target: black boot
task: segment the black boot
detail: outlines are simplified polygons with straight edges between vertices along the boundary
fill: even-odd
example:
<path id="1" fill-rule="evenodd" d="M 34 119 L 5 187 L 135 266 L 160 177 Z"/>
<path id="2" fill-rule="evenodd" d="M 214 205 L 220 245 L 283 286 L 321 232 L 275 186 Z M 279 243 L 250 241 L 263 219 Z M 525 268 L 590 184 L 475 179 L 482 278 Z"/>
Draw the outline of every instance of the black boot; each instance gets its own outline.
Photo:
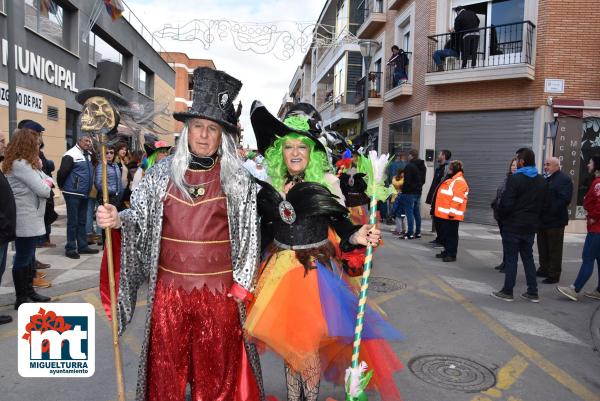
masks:
<path id="1" fill-rule="evenodd" d="M 12 317 L 10 316 L 4 315 L 0 315 L 0 325 L 9 323 L 13 321 Z"/>
<path id="2" fill-rule="evenodd" d="M 52 298 L 38 294 L 34 289 L 33 284 L 33 279 L 35 275 L 35 270 L 33 265 L 29 265 L 27 271 L 28 271 L 27 292 L 28 297 L 31 299 L 31 302 L 50 302 Z"/>
<path id="3" fill-rule="evenodd" d="M 12 273 L 13 281 L 15 289 L 16 296 L 16 300 L 14 306 L 14 310 L 18 309 L 21 304 L 26 303 L 33 302 L 28 295 L 28 284 L 27 284 L 30 279 L 29 272 L 27 268 L 15 269 L 13 266 Z"/>

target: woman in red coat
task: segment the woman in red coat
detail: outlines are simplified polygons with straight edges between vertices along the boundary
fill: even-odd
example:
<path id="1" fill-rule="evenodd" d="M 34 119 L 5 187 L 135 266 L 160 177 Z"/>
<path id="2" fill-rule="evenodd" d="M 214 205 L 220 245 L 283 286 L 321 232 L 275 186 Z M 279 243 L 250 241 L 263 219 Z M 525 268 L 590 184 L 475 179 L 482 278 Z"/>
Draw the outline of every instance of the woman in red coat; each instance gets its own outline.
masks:
<path id="1" fill-rule="evenodd" d="M 589 189 L 584 199 L 583 206 L 587 213 L 587 234 L 583 249 L 582 258 L 582 264 L 579 272 L 574 284 L 568 287 L 556 286 L 559 293 L 574 301 L 578 301 L 578 294 L 592 275 L 594 268 L 594 263 L 596 260 L 599 271 L 599 281 L 598 286 L 594 291 L 584 293 L 585 297 L 600 300 L 600 156 L 593 156 L 590 160 L 588 166 L 588 170 L 594 177 Z"/>

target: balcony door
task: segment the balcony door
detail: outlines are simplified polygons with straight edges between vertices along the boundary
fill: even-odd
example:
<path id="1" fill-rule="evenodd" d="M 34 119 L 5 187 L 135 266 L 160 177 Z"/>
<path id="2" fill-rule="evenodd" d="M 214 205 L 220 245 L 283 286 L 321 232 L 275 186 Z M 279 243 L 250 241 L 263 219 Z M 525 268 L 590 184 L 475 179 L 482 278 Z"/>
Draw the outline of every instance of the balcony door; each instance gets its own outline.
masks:
<path id="1" fill-rule="evenodd" d="M 524 18 L 525 0 L 490 0 L 486 1 L 476 0 L 450 0 L 452 10 L 459 5 L 473 11 L 478 15 L 480 22 L 480 38 L 478 52 L 478 66 L 489 66 L 513 64 L 524 62 L 523 49 L 524 37 L 523 22 Z M 450 26 L 453 26 L 456 13 L 452 12 Z"/>

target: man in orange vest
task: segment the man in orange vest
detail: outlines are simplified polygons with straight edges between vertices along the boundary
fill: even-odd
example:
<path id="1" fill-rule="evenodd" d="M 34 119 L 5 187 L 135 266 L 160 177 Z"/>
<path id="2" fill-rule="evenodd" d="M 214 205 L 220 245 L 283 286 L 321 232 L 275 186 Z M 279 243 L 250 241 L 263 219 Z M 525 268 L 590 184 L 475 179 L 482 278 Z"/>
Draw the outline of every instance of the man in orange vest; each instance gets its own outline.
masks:
<path id="1" fill-rule="evenodd" d="M 446 262 L 455 262 L 457 253 L 459 222 L 463 221 L 467 205 L 467 200 L 469 188 L 467 183 L 463 175 L 463 162 L 456 160 L 449 162 L 446 179 L 438 187 L 435 204 L 435 216 L 440 219 L 440 227 L 442 234 L 444 250 L 435 256 Z"/>

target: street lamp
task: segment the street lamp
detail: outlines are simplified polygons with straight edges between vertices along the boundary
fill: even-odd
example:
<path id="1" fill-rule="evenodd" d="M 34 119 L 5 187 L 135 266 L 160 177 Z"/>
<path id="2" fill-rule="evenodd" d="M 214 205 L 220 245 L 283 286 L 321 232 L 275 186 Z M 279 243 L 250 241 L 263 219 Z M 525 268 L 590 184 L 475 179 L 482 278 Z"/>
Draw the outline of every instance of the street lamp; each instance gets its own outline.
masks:
<path id="1" fill-rule="evenodd" d="M 361 40 L 358 42 L 363 60 L 365 72 L 364 81 L 364 101 L 363 124 L 363 131 L 366 135 L 368 123 L 368 110 L 369 88 L 368 80 L 369 76 L 369 70 L 372 59 L 381 46 L 379 42 L 372 40 Z"/>

